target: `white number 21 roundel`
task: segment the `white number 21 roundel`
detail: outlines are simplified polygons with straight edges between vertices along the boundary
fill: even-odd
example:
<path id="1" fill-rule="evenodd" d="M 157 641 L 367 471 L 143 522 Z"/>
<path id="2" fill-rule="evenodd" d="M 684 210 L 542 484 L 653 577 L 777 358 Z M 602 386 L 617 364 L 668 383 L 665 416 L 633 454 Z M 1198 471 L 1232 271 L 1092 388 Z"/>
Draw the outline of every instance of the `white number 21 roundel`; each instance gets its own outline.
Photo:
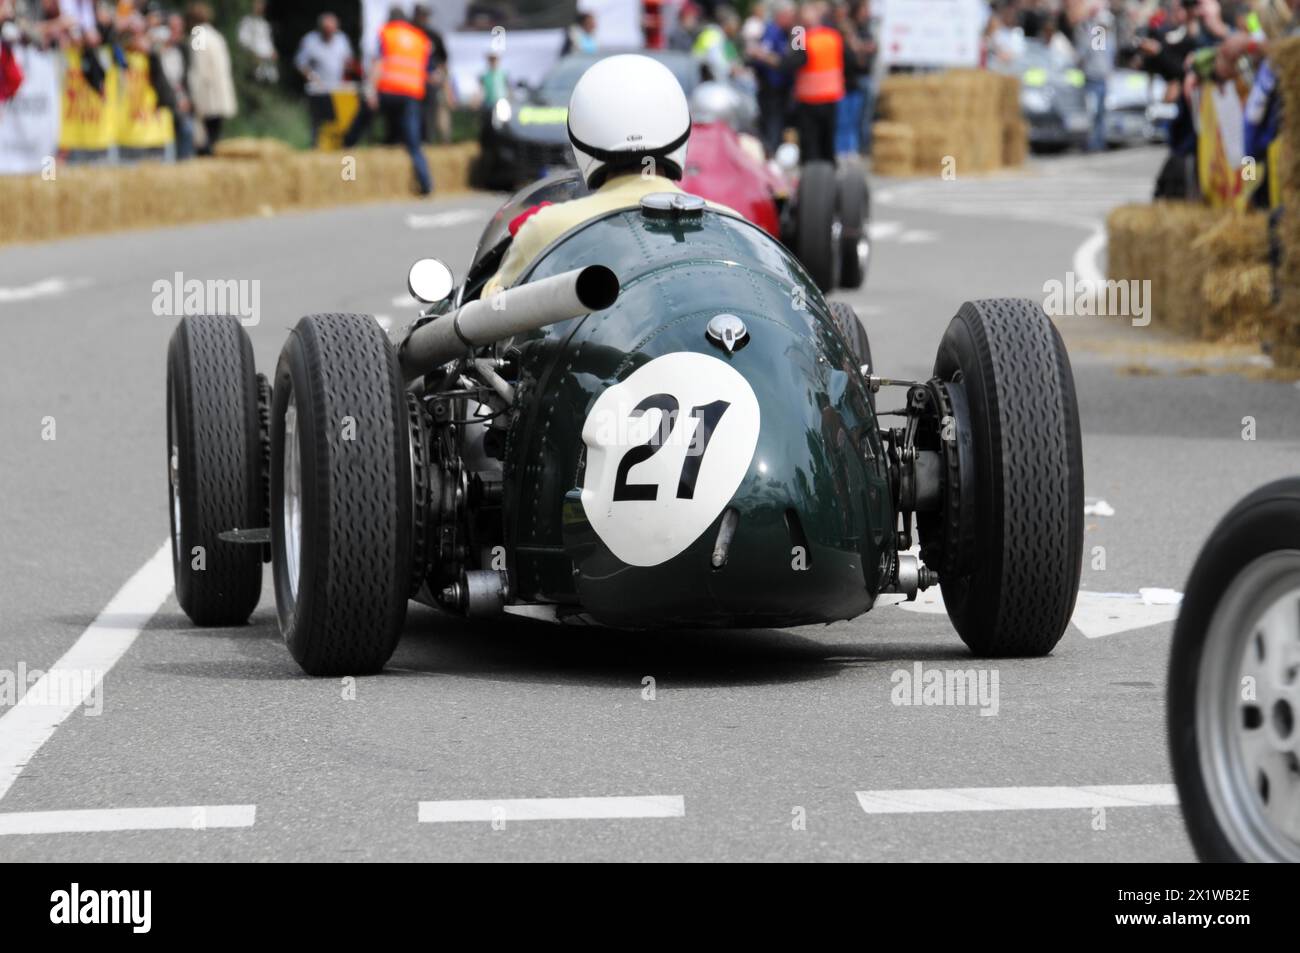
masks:
<path id="1" fill-rule="evenodd" d="M 588 415 L 581 433 L 588 451 L 581 498 L 589 523 L 615 556 L 633 566 L 654 566 L 675 557 L 693 543 L 719 515 L 742 482 L 752 460 L 760 429 L 760 409 L 747 379 L 721 359 L 698 353 L 680 352 L 657 357 L 599 396 Z"/>

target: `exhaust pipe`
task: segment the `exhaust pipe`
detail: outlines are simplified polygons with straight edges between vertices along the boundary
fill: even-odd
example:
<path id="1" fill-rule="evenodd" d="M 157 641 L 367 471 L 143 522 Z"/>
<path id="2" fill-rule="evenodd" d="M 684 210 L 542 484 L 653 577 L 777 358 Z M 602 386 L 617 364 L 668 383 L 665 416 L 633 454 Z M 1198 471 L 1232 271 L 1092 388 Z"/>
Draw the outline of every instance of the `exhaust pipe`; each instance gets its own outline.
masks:
<path id="1" fill-rule="evenodd" d="M 609 307 L 616 301 L 620 291 L 619 282 L 612 270 L 602 265 L 592 265 L 505 290 L 488 301 L 475 300 L 448 314 L 437 317 L 411 333 L 401 347 L 399 357 L 404 379 L 410 381 L 478 346 L 491 344 L 517 334 L 538 329 Z"/>

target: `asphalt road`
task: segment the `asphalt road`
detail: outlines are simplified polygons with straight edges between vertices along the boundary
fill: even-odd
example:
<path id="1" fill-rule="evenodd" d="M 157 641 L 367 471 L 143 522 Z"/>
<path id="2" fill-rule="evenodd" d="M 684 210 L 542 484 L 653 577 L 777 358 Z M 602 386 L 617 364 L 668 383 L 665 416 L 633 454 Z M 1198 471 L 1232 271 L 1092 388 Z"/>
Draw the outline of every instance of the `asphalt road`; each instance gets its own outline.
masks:
<path id="1" fill-rule="evenodd" d="M 154 281 L 183 276 L 260 281 L 260 322 L 251 329 L 260 368 L 271 370 L 288 327 L 310 311 L 363 311 L 402 321 L 405 268 L 415 256 L 436 255 L 463 272 L 494 197 L 465 196 L 89 238 L 0 251 L 0 674 L 47 669 L 75 645 L 72 661 L 112 659 L 95 717 L 51 707 L 25 712 L 0 696 L 0 860 L 834 860 L 1183 861 L 1193 856 L 1170 792 L 1162 705 L 1172 609 L 1100 594 L 1181 587 L 1200 543 L 1230 504 L 1261 482 L 1300 470 L 1297 386 L 1199 365 L 1162 333 L 1115 318 L 1063 317 L 1083 413 L 1087 495 L 1114 510 L 1088 519 L 1083 587 L 1096 613 L 1122 631 L 1090 638 L 1073 626 L 1050 658 L 985 664 L 971 659 L 943 615 L 881 607 L 854 622 L 786 631 L 618 633 L 506 622 L 472 626 L 416 606 L 388 673 L 348 684 L 302 676 L 278 638 L 269 583 L 249 627 L 193 629 L 166 591 L 170 568 L 153 558 L 167 538 L 164 417 L 165 346 L 176 319 L 155 313 Z M 945 324 L 964 299 L 1005 294 L 1044 298 L 1044 283 L 1093 266 L 1094 233 L 1109 206 L 1147 196 L 1160 154 L 1140 151 L 1038 162 L 1015 176 L 952 181 L 876 182 L 874 259 L 865 289 L 847 297 L 867 321 L 879 370 L 891 376 L 925 375 Z M 997 707 L 894 705 L 895 674 L 919 664 L 998 676 Z M 972 787 L 999 810 L 938 810 Z M 555 800 L 578 818 L 519 820 Z M 479 821 L 431 822 L 462 809 L 488 812 Z M 1244 417 L 1254 418 L 1256 440 L 1242 440 Z"/>

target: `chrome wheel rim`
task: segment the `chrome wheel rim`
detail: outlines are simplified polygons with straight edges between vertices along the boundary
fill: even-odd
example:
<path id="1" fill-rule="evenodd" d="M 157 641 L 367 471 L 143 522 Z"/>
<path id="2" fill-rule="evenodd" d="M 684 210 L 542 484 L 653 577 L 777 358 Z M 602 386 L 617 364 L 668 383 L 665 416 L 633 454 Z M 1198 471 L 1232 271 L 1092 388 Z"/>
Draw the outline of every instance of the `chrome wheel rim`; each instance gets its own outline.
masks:
<path id="1" fill-rule="evenodd" d="M 290 595 L 296 601 L 298 589 L 301 558 L 302 503 L 300 446 L 297 431 L 297 416 L 295 399 L 291 391 L 284 416 L 282 512 L 285 569 Z"/>
<path id="2" fill-rule="evenodd" d="M 1200 746 L 1200 766 L 1210 803 L 1225 837 L 1239 855 L 1247 859 L 1300 861 L 1300 664 L 1300 549 L 1271 552 L 1247 565 L 1233 580 L 1210 621 L 1198 675 L 1196 697 L 1196 725 Z"/>

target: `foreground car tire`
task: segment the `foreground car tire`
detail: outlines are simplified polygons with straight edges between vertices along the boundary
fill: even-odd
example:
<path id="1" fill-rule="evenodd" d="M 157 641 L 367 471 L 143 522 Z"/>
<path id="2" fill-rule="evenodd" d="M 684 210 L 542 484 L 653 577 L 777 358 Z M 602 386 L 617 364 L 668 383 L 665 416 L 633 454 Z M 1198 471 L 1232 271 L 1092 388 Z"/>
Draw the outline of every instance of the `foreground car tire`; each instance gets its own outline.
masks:
<path id="1" fill-rule="evenodd" d="M 264 525 L 262 461 L 258 408 L 259 386 L 250 339 L 237 319 L 231 316 L 187 316 L 178 325 L 169 343 L 167 369 L 168 464 L 173 566 L 177 601 L 191 621 L 200 626 L 244 625 L 259 601 L 262 581 L 262 547 L 220 540 L 219 534 L 236 529 L 251 529 Z"/>
<path id="2" fill-rule="evenodd" d="M 869 218 L 869 192 L 864 170 L 858 161 L 850 159 L 845 162 L 838 174 L 838 194 L 839 220 L 841 224 L 840 245 L 841 260 L 839 286 L 848 289 L 859 289 L 866 278 L 869 251 L 867 231 Z"/>
<path id="3" fill-rule="evenodd" d="M 380 672 L 394 650 L 405 618 L 411 571 L 411 482 L 406 399 L 395 351 L 372 317 L 352 314 L 327 314 L 304 317 L 290 335 L 281 354 L 274 379 L 271 438 L 272 564 L 280 629 L 291 654 L 307 674 L 329 676 Z"/>
<path id="4" fill-rule="evenodd" d="M 871 374 L 876 373 L 867 332 L 854 308 L 845 302 L 835 301 L 829 303 L 832 319 L 848 347 L 858 368 L 866 366 Z M 874 412 L 876 406 L 876 395 L 870 392 L 869 401 Z"/>
<path id="5" fill-rule="evenodd" d="M 1197 560 L 1189 578 L 1174 633 L 1169 670 L 1167 721 L 1172 765 L 1188 833 L 1201 860 L 1213 862 L 1250 861 L 1300 861 L 1300 730 L 1296 725 L 1295 703 L 1300 653 L 1300 479 L 1286 479 L 1260 488 L 1241 502 L 1218 524 Z"/>
<path id="6" fill-rule="evenodd" d="M 817 161 L 806 164 L 801 170 L 796 202 L 795 243 L 794 252 L 806 271 L 823 293 L 828 293 L 836 287 L 841 261 L 838 185 L 835 166 L 829 162 Z"/>
<path id="7" fill-rule="evenodd" d="M 934 375 L 961 392 L 967 409 L 971 470 L 961 474 L 963 497 L 972 504 L 961 517 L 968 544 L 955 576 L 948 566 L 940 570 L 941 587 L 948 613 L 961 638 L 975 655 L 991 657 L 1038 656 L 1048 654 L 1066 631 L 1075 602 L 1080 578 L 1083 540 L 1083 465 L 1077 403 L 1070 363 L 1058 331 L 1038 305 L 1025 299 L 994 299 L 965 303 L 950 324 L 939 347 Z"/>

